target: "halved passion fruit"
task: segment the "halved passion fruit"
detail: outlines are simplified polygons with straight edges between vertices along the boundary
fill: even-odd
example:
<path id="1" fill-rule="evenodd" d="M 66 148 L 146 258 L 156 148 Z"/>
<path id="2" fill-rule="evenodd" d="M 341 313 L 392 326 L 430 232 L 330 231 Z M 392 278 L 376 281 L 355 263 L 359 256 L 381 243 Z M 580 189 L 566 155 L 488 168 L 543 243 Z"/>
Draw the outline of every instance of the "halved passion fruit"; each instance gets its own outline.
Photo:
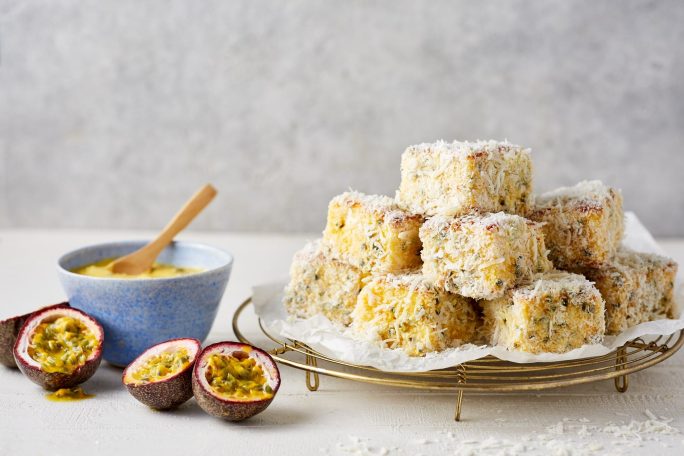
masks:
<path id="1" fill-rule="evenodd" d="M 154 409 L 163 410 L 174 408 L 185 402 L 193 396 L 192 385 L 192 370 L 197 356 L 201 349 L 199 340 L 187 338 L 173 339 L 150 347 L 137 358 L 124 370 L 122 380 L 124 384 L 132 396 L 142 403 Z"/>
<path id="2" fill-rule="evenodd" d="M 16 368 L 17 366 L 14 358 L 13 349 L 17 339 L 20 329 L 28 318 L 37 311 L 60 307 L 70 307 L 68 302 L 61 303 L 41 308 L 36 311 L 22 315 L 13 317 L 0 321 L 0 364 L 10 368 Z"/>
<path id="3" fill-rule="evenodd" d="M 193 371 L 192 384 L 194 395 L 201 408 L 211 415 L 231 421 L 241 421 L 257 414 L 266 409 L 276 395 L 280 385 L 280 373 L 273 359 L 264 351 L 246 344 L 231 342 L 219 342 L 205 348 L 198 357 Z"/>
<path id="4" fill-rule="evenodd" d="M 14 356 L 18 367 L 29 379 L 50 391 L 73 387 L 86 381 L 94 374 L 101 361 L 103 338 L 103 330 L 97 321 L 85 313 L 77 309 L 68 307 L 56 307 L 42 310 L 34 313 L 26 321 L 21 329 L 14 347 Z"/>

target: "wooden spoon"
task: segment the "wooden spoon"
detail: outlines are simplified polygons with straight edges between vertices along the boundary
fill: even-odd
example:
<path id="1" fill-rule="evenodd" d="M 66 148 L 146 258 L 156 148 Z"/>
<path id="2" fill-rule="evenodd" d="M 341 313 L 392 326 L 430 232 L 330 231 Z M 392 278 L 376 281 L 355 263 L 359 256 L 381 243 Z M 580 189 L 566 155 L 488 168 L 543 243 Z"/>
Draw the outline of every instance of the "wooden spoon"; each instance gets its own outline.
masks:
<path id="1" fill-rule="evenodd" d="M 120 258 L 112 262 L 109 266 L 114 273 L 133 275 L 144 273 L 150 269 L 161 252 L 173 239 L 184 228 L 210 203 L 217 193 L 216 189 L 211 184 L 206 184 L 191 197 L 174 217 L 155 239 L 143 247 L 136 251 Z"/>

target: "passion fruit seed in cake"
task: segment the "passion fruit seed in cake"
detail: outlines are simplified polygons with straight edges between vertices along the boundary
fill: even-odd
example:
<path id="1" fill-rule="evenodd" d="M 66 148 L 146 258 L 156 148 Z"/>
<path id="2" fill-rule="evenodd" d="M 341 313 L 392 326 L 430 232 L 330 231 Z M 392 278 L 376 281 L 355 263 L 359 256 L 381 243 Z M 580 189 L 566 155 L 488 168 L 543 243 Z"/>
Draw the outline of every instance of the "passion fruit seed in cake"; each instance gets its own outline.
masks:
<path id="1" fill-rule="evenodd" d="M 101 360 L 104 335 L 102 328 L 96 320 L 78 309 L 57 306 L 36 312 L 29 317 L 21 329 L 14 347 L 14 356 L 18 367 L 28 378 L 46 389 L 53 391 L 63 388 L 70 388 L 85 382 L 94 374 Z"/>
<path id="2" fill-rule="evenodd" d="M 273 359 L 264 351 L 246 344 L 234 342 L 219 342 L 205 348 L 198 357 L 192 374 L 192 388 L 198 405 L 209 414 L 230 421 L 241 421 L 257 414 L 266 409 L 275 397 L 280 386 L 280 373 Z"/>
<path id="3" fill-rule="evenodd" d="M 423 273 L 427 279 L 451 292 L 477 299 L 493 299 L 502 296 L 509 289 L 530 279 L 533 274 L 550 270 L 552 265 L 547 256 L 541 225 L 519 216 L 500 212 L 495 214 L 469 215 L 455 218 L 442 216 L 436 216 L 429 219 L 420 229 L 420 235 L 423 246 L 422 257 L 424 262 Z"/>
<path id="4" fill-rule="evenodd" d="M 563 353 L 588 344 L 601 343 L 605 332 L 605 305 L 599 291 L 582 275 L 559 271 L 553 271 L 538 275 L 528 284 L 508 291 L 505 296 L 494 300 L 480 302 L 484 312 L 484 322 L 483 333 L 489 338 L 491 345 L 498 345 L 508 349 L 536 353 L 548 352 Z"/>
<path id="5" fill-rule="evenodd" d="M 319 240 L 308 244 L 294 256 L 290 270 L 290 281 L 285 290 L 284 304 L 289 314 L 302 318 L 308 318 L 318 314 L 322 314 L 334 322 L 347 326 L 351 321 L 351 313 L 355 306 L 357 297 L 361 289 L 363 276 L 361 270 L 347 263 L 331 258 L 322 247 Z"/>
<path id="6" fill-rule="evenodd" d="M 611 335 L 619 333 L 631 327 L 644 322 L 666 318 L 675 318 L 673 294 L 677 265 L 673 260 L 654 254 L 635 252 L 622 247 L 602 268 L 580 268 L 576 271 L 584 274 L 589 280 L 594 281 L 606 304 L 606 333 Z"/>
<path id="7" fill-rule="evenodd" d="M 256 360 L 243 352 L 237 351 L 230 355 L 218 354 L 212 354 L 208 359 L 208 364 L 205 375 L 214 392 L 223 397 L 231 399 L 251 400 L 256 399 L 265 399 L 273 397 L 273 391 L 268 383 L 261 366 L 257 365 Z"/>
<path id="8" fill-rule="evenodd" d="M 408 147 L 401 157 L 401 183 L 396 195 L 398 202 L 409 211 L 426 215 L 464 215 L 475 211 L 484 212 L 494 212 L 503 211 L 516 214 L 525 215 L 531 203 L 532 191 L 532 164 L 529 150 L 510 143 L 491 141 L 463 142 L 455 141 L 451 143 L 440 141 L 433 143 L 426 143 Z"/>
<path id="9" fill-rule="evenodd" d="M 331 200 L 328 209 L 327 223 L 323 235 L 324 246 L 329 249 L 332 257 L 350 264 L 360 269 L 365 273 L 396 273 L 417 268 L 421 265 L 420 253 L 421 247 L 418 231 L 423 221 L 423 217 L 401 210 L 394 200 L 386 196 L 368 195 L 356 192 L 348 192 L 337 196 Z"/>
<path id="10" fill-rule="evenodd" d="M 352 330 L 359 338 L 371 341 L 383 347 L 402 350 L 410 356 L 419 356 L 478 341 L 478 329 L 481 323 L 477 308 L 472 300 L 458 295 L 449 293 L 432 285 L 419 274 L 375 276 L 362 290 L 352 316 Z"/>
<path id="11" fill-rule="evenodd" d="M 543 228 L 546 244 L 550 251 L 549 256 L 557 268 L 572 269 L 582 266 L 587 267 L 599 267 L 607 263 L 617 250 L 623 237 L 624 227 L 621 192 L 598 181 L 582 181 L 573 187 L 562 187 L 537 197 L 534 208 L 529 215 L 531 219 L 544 223 Z"/>
<path id="12" fill-rule="evenodd" d="M 165 410 L 174 408 L 182 404 L 192 397 L 192 370 L 197 356 L 202 348 L 198 339 L 183 338 L 170 340 L 155 345 L 147 349 L 123 371 L 122 381 L 131 395 L 140 402 L 154 409 Z"/>
<path id="13" fill-rule="evenodd" d="M 98 262 L 75 269 L 73 272 L 79 274 L 95 277 L 105 278 L 128 279 L 157 278 L 169 278 L 199 273 L 204 271 L 200 268 L 186 267 L 182 267 L 169 264 L 154 263 L 149 270 L 140 274 L 136 274 L 132 275 L 113 272 L 110 266 L 115 259 L 109 258 Z"/>
<path id="14" fill-rule="evenodd" d="M 68 316 L 59 316 L 53 320 L 44 322 L 37 326 L 33 333 L 28 350 L 29 355 L 35 360 L 39 362 L 44 372 L 70 374 L 84 363 L 98 347 L 99 341 L 81 320 Z"/>

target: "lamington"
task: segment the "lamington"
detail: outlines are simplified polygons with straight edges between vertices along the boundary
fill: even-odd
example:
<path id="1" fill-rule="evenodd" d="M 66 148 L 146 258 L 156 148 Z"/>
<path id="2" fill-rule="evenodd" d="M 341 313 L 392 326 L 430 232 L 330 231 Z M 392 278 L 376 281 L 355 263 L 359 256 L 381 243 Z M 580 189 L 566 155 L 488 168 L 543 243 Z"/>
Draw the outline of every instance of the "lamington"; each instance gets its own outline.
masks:
<path id="1" fill-rule="evenodd" d="M 290 281 L 285 290 L 283 302 L 289 314 L 303 318 L 308 318 L 318 314 L 322 314 L 334 322 L 347 326 L 351 321 L 351 313 L 355 307 L 357 298 L 362 286 L 363 274 L 358 268 L 338 260 L 328 257 L 319 240 L 309 243 L 301 250 L 295 254 L 290 270 Z"/>
<path id="2" fill-rule="evenodd" d="M 540 224 L 516 215 L 501 212 L 493 214 L 469 215 L 455 218 L 443 216 L 435 216 L 427 220 L 420 230 L 420 236 L 423 246 L 422 254 L 423 272 L 426 278 L 449 291 L 468 297 L 479 299 L 492 299 L 500 297 L 509 289 L 528 280 L 536 273 L 548 271 L 553 267 L 547 256 L 547 252 Z"/>
<path id="3" fill-rule="evenodd" d="M 333 198 L 329 204 L 327 222 L 323 235 L 324 243 L 333 257 L 357 267 L 366 273 L 398 273 L 418 268 L 422 264 L 420 256 L 421 246 L 418 232 L 423 220 L 422 215 L 412 214 L 400 209 L 394 200 L 386 196 L 368 195 L 357 192 L 347 192 Z"/>
<path id="4" fill-rule="evenodd" d="M 616 251 L 623 236 L 624 228 L 621 193 L 616 189 L 606 186 L 599 180 L 581 182 L 573 187 L 562 187 L 537 197 L 534 208 L 528 216 L 532 219 L 544 223 L 543 229 L 550 258 L 556 267 L 562 269 L 571 269 L 579 266 L 596 268 L 606 264 Z"/>
<path id="5" fill-rule="evenodd" d="M 591 282 L 582 275 L 559 271 L 554 271 L 537 275 L 529 284 L 510 290 L 501 298 L 480 302 L 484 315 L 483 331 L 492 345 L 502 346 L 510 350 L 518 350 L 533 353 L 551 352 L 556 353 L 563 353 L 588 344 L 600 343 L 603 339 L 605 330 L 605 305 L 600 293 Z"/>
<path id="6" fill-rule="evenodd" d="M 673 260 L 656 254 L 640 253 L 621 247 L 605 266 L 600 268 L 583 268 L 578 270 L 596 285 L 605 301 L 606 307 L 606 334 L 617 334 L 635 325 L 652 320 L 675 317 L 675 311 L 673 294 L 677 265 Z"/>
<path id="7" fill-rule="evenodd" d="M 401 164 L 401 183 L 396 195 L 398 202 L 410 211 L 428 216 L 437 215 L 459 216 L 474 212 L 505 212 L 524 215 L 530 206 L 532 195 L 532 166 L 530 150 L 510 143 L 490 140 L 473 142 L 443 142 L 425 143 L 408 147 L 402 155 Z"/>
<path id="8" fill-rule="evenodd" d="M 471 300 L 436 287 L 419 274 L 415 274 L 375 276 L 363 287 L 352 315 L 351 329 L 362 339 L 374 341 L 380 346 L 392 349 L 401 349 L 410 356 L 419 356 L 472 342 L 477 342 L 481 320 L 476 304 Z"/>

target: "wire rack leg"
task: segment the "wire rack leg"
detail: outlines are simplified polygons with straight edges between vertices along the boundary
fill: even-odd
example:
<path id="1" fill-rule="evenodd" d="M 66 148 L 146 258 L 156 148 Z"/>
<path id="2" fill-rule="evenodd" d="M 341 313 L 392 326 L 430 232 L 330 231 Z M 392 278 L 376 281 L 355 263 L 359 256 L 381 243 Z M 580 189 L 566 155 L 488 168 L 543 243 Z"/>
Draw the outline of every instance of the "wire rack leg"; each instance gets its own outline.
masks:
<path id="1" fill-rule="evenodd" d="M 624 369 L 627 361 L 626 348 L 623 346 L 618 349 L 616 353 L 616 365 L 615 367 L 616 371 L 620 371 Z M 615 388 L 619 392 L 623 393 L 627 391 L 628 387 L 628 379 L 627 375 L 620 375 L 614 379 Z"/>
<path id="2" fill-rule="evenodd" d="M 320 385 L 320 380 L 318 372 L 311 372 L 307 370 L 306 373 L 306 385 L 309 391 L 317 391 Z M 308 366 L 317 367 L 317 362 L 316 358 L 307 351 L 306 358 L 306 363 Z"/>
<path id="3" fill-rule="evenodd" d="M 457 398 L 455 414 L 455 421 L 460 421 L 461 415 L 462 405 L 464 392 L 462 388 L 458 390 Z M 462 364 L 458 366 L 457 381 L 460 384 L 464 384 L 467 380 L 466 369 L 465 365 Z"/>

